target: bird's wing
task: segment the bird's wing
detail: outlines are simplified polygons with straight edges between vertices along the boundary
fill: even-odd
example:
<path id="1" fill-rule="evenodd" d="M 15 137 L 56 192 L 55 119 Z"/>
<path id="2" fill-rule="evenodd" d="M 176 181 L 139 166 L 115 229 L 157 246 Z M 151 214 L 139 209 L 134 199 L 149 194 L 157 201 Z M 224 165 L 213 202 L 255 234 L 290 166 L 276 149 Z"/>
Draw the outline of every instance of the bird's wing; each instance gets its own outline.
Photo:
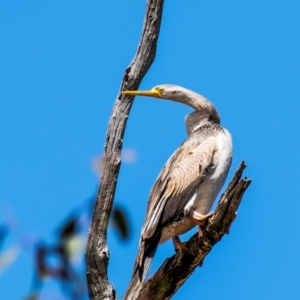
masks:
<path id="1" fill-rule="evenodd" d="M 217 148 L 216 138 L 213 136 L 203 139 L 195 137 L 186 140 L 169 159 L 159 175 L 152 189 L 148 204 L 146 220 L 142 230 L 142 239 L 148 239 L 155 235 L 157 228 L 170 222 L 181 212 L 186 204 L 190 199 L 201 182 L 205 177 L 207 168 L 211 165 L 214 153 Z M 168 209 L 165 209 L 167 205 Z"/>
<path id="2" fill-rule="evenodd" d="M 186 205 L 205 176 L 207 169 L 212 163 L 214 153 L 217 148 L 216 138 L 212 136 L 204 138 L 198 135 L 194 135 L 185 141 L 170 158 L 160 173 L 151 191 L 147 209 L 146 219 L 142 229 L 139 251 L 134 269 L 134 274 L 139 268 L 143 278 L 147 270 L 143 267 L 148 258 L 154 256 L 160 237 L 162 229 L 165 225 L 172 222 L 183 210 Z"/>

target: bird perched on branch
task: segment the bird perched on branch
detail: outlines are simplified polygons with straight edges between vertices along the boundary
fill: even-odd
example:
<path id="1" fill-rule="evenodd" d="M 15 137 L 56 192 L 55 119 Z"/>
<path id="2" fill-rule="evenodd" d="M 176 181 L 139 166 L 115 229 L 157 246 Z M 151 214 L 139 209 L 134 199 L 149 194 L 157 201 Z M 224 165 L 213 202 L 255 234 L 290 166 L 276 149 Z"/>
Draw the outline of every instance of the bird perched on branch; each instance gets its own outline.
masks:
<path id="1" fill-rule="evenodd" d="M 201 95 L 180 86 L 167 84 L 157 86 L 148 91 L 122 91 L 124 95 L 153 97 L 164 100 L 170 100 L 186 104 L 196 110 L 188 115 L 185 120 L 186 129 L 188 137 L 179 147 L 168 160 L 158 176 L 150 194 L 145 221 L 142 228 L 138 252 L 133 271 L 132 279 L 124 299 L 135 299 L 145 278 L 151 262 L 159 244 L 171 238 L 177 250 L 182 251 L 185 244 L 180 241 L 179 236 L 198 225 L 198 235 L 202 236 L 201 226 L 211 214 L 209 212 L 217 196 L 225 181 L 231 164 L 232 154 L 232 141 L 230 133 L 224 128 L 220 126 L 220 117 L 213 104 Z"/>

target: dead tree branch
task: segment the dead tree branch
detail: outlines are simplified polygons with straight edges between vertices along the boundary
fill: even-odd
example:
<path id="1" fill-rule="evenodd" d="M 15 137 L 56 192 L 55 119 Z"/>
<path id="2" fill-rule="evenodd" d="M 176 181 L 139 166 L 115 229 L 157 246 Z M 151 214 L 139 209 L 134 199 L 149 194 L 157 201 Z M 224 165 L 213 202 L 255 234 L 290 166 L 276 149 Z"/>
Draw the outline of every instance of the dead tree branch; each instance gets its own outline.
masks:
<path id="1" fill-rule="evenodd" d="M 188 242 L 182 253 L 178 252 L 170 258 L 166 259 L 157 272 L 145 283 L 136 299 L 143 300 L 163 300 L 170 299 L 194 271 L 197 266 L 201 266 L 206 256 L 215 244 L 220 241 L 224 234 L 229 233 L 230 227 L 236 216 L 236 212 L 242 199 L 244 193 L 250 184 L 251 180 L 241 178 L 242 172 L 246 166 L 243 161 L 238 168 L 226 191 L 222 196 L 214 213 L 203 228 L 203 237 L 199 239 L 196 233 Z"/>
<path id="2" fill-rule="evenodd" d="M 108 223 L 111 211 L 121 162 L 120 157 L 124 133 L 128 116 L 132 105 L 132 97 L 122 96 L 119 94 L 117 98 L 109 121 L 104 152 L 104 166 L 100 186 L 98 192 L 92 220 L 89 232 L 86 253 L 87 281 L 89 294 L 90 299 L 94 300 L 107 299 L 111 300 L 116 298 L 116 294 L 113 286 L 108 282 L 107 273 L 107 269 L 109 257 L 109 253 L 106 241 Z M 138 88 L 143 77 L 146 73 L 151 65 L 155 57 L 157 42 L 159 34 L 164 0 L 148 0 L 141 39 L 135 56 L 129 67 L 125 71 L 122 82 L 120 91 L 125 90 L 133 90 Z"/>

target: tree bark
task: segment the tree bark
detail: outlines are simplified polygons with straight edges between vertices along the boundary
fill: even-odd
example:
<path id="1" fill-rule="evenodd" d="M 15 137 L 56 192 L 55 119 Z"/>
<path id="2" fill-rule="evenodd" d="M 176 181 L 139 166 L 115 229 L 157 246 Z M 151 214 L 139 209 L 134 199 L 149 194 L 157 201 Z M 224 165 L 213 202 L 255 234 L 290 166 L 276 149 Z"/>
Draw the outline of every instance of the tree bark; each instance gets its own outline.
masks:
<path id="1" fill-rule="evenodd" d="M 114 105 L 112 113 L 109 121 L 104 152 L 104 165 L 100 185 L 97 196 L 92 220 L 89 231 L 86 253 L 87 282 L 88 286 L 89 298 L 93 300 L 105 299 L 110 300 L 116 299 L 116 293 L 114 288 L 107 278 L 107 269 L 109 257 L 109 253 L 106 241 L 108 223 L 112 207 L 121 161 L 120 157 L 125 129 L 127 120 L 132 104 L 133 97 L 127 96 L 122 96 L 119 94 Z M 120 90 L 137 90 L 141 81 L 151 65 L 155 58 L 157 42 L 159 34 L 164 0 L 148 0 L 146 10 L 143 29 L 141 39 L 135 57 L 129 66 L 125 71 Z"/>
<path id="2" fill-rule="evenodd" d="M 136 299 L 143 300 L 161 300 L 170 299 L 194 271 L 197 266 L 202 266 L 204 260 L 207 255 L 215 244 L 220 241 L 224 234 L 229 233 L 230 227 L 236 216 L 236 212 L 242 199 L 244 193 L 252 181 L 246 178 L 241 179 L 242 172 L 246 166 L 243 161 L 238 168 L 233 178 L 228 187 L 222 196 L 216 209 L 213 214 L 209 219 L 206 225 L 202 227 L 204 236 L 200 239 L 196 233 L 188 242 L 182 252 L 178 252 L 170 258 L 166 259 L 157 272 L 145 283 Z"/>

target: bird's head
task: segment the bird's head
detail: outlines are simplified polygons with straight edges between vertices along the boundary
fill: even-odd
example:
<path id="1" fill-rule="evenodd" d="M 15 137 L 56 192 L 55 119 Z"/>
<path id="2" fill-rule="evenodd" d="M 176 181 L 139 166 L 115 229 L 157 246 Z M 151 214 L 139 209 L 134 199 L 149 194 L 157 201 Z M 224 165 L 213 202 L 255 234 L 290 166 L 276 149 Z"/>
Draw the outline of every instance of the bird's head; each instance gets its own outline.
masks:
<path id="1" fill-rule="evenodd" d="M 199 123 L 203 124 L 207 122 L 220 123 L 220 118 L 218 113 L 212 103 L 203 96 L 180 86 L 169 84 L 164 84 L 153 87 L 151 90 L 137 91 L 124 91 L 120 93 L 133 96 L 145 96 L 157 98 L 162 99 L 166 99 L 185 104 L 195 109 L 196 113 L 192 115 L 191 119 L 188 119 L 188 123 L 191 124 L 195 123 L 195 120 L 198 119 Z M 193 125 L 189 127 L 194 128 Z M 189 129 L 188 132 L 192 130 L 193 129 Z"/>
<path id="2" fill-rule="evenodd" d="M 183 102 L 182 99 L 185 95 L 184 91 L 187 90 L 179 86 L 168 84 L 162 84 L 164 85 L 159 85 L 154 87 L 150 90 L 132 91 L 122 91 L 121 93 L 126 95 L 139 96 L 137 95 L 165 99 L 167 99 L 179 102 Z"/>

